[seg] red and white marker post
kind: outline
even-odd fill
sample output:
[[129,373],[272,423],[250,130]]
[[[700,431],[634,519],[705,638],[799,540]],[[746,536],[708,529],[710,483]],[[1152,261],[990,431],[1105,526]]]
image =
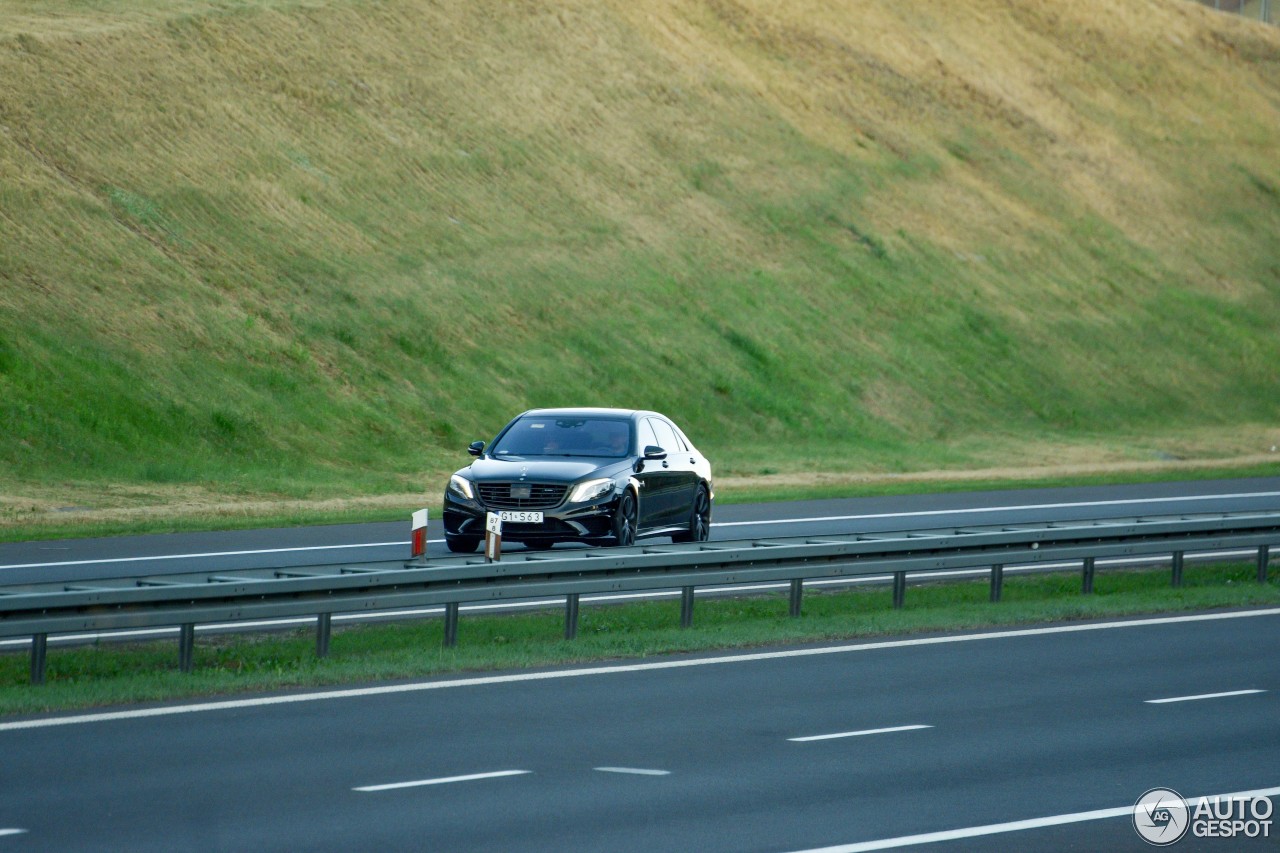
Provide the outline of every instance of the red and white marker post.
[[502,520],[500,514],[489,512],[486,517],[485,553],[487,562],[494,562],[501,560]]
[[427,530],[428,526],[428,509],[421,509],[413,513],[412,522],[411,559],[424,563],[426,559]]

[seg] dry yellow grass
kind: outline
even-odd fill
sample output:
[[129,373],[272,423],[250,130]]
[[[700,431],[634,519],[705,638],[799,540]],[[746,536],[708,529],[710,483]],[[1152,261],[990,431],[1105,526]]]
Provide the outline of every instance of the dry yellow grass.
[[[1261,55],[1248,71],[1275,85],[1280,32],[1178,0],[1033,2],[775,2],[742,0],[532,4],[394,2],[390,3],[106,4],[100,9],[9,1],[0,4],[6,117],[0,163],[6,191],[100,204],[104,186],[129,188],[226,182],[244,213],[264,217],[290,236],[318,233],[354,254],[386,248],[302,195],[343,197],[340,176],[367,156],[423,154],[464,163],[466,143],[441,126],[463,117],[476,133],[517,130],[528,143],[527,160],[550,170],[532,184],[521,163],[504,176],[502,203],[558,196],[626,226],[633,245],[660,249],[690,232],[724,234],[735,251],[761,253],[751,233],[681,185],[652,142],[658,132],[718,156],[717,128],[747,123],[768,108],[811,143],[879,164],[887,154],[938,161],[905,192],[900,184],[870,188],[870,221],[883,234],[901,228],[958,248],[987,244],[1019,246],[1024,233],[1053,230],[1053,220],[978,168],[947,155],[947,142],[1012,153],[1063,187],[1079,213],[1095,213],[1154,251],[1179,251],[1186,235],[1202,228],[1195,194],[1211,189],[1221,164],[1200,155],[1187,131],[1203,126],[1206,148],[1232,133],[1248,168],[1274,169],[1274,93],[1240,77],[1240,59]],[[484,231],[494,186],[461,195],[455,178],[442,169],[417,176],[446,195],[445,212]],[[791,185],[798,176],[740,156],[719,164],[729,177],[768,195]],[[355,105],[358,135],[328,136],[327,113]],[[47,283],[60,290],[76,288],[74,279]],[[702,124],[707,110],[727,118]],[[290,151],[302,140],[314,149]]]
[[[868,471],[919,446],[918,468],[1026,466],[1074,432],[1102,459],[1110,446],[1172,449],[1189,430],[1203,458],[1251,457],[1274,412],[1276,342],[1249,324],[1280,315],[1280,30],[1179,0],[847,0],[411,0],[284,2],[0,2],[0,393],[25,395],[7,414],[50,426],[45,436],[0,434],[0,505],[144,507],[151,493],[221,506],[234,485],[270,497],[277,469],[334,468],[325,496],[351,471],[387,474],[354,490],[402,492],[406,464],[383,459],[422,448],[424,470],[443,471],[460,440],[517,408],[567,397],[671,409],[719,448],[758,460],[796,434],[850,444],[869,432],[891,450],[840,457]],[[135,458],[142,486],[117,471],[116,492],[57,465],[108,466],[120,456]],[[107,398],[127,395],[141,422],[95,445],[117,426]],[[4,385],[7,346],[37,377],[21,389]],[[222,459],[228,471],[185,473],[189,455]],[[1131,440],[1172,413],[1166,436],[1146,446]],[[764,468],[807,469],[803,448]],[[185,428],[199,435],[194,451],[171,436]]]

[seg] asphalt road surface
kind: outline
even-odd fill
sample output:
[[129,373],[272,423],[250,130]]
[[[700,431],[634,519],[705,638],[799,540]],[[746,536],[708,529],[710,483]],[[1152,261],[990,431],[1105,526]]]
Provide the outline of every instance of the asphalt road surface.
[[[859,850],[1147,850],[1133,826],[1132,805],[1148,789],[1167,786],[1185,797],[1258,791],[1272,812],[1280,790],[1280,609],[719,655],[707,655],[303,694],[0,723],[0,851],[290,850],[738,851]],[[1269,839],[1186,838],[1174,850],[1276,849],[1278,830],[1273,817]]]
[[[981,525],[1275,509],[1280,506],[1280,477],[1075,488],[997,491],[720,506],[716,508],[710,538],[717,540],[911,530]],[[78,581],[241,569],[398,561],[408,558],[410,523],[404,522],[0,544],[0,586],[52,581]],[[176,637],[177,628],[158,628],[96,634],[66,634],[50,637],[51,644],[62,645],[117,639]],[[197,634],[247,629],[264,630],[314,625],[314,619],[278,619],[232,625],[198,625]],[[443,607],[403,611],[333,615],[334,623],[438,616]],[[464,613],[563,605],[562,599],[462,606]],[[679,594],[673,591],[584,596],[583,605],[644,598],[668,598]],[[888,575],[862,578],[806,581],[807,588],[888,582]],[[0,639],[0,651],[28,649],[30,638]],[[698,597],[741,592],[743,588],[700,587]],[[449,555],[441,539],[429,541],[428,555],[433,558]],[[1056,568],[1046,563],[1033,568],[1006,567],[1006,575]],[[1103,571],[1117,561],[1103,560],[1098,565]]]
[[[975,525],[1275,509],[1280,507],[1280,477],[1074,488],[997,491],[716,506],[710,538],[714,540],[906,530]],[[0,586],[51,581],[96,579],[249,568],[282,567],[408,559],[410,552],[410,512],[401,522],[15,543],[0,543]],[[430,539],[428,557],[448,555],[442,539]],[[438,518],[429,527],[429,534],[440,531]]]

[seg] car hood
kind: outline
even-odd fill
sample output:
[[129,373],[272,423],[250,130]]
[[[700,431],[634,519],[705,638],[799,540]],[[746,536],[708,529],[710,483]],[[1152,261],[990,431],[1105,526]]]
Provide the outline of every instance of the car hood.
[[626,460],[593,458],[541,457],[505,457],[501,459],[488,457],[475,461],[464,471],[471,480],[478,482],[504,481],[557,482],[571,483],[593,476],[608,476],[626,465]]

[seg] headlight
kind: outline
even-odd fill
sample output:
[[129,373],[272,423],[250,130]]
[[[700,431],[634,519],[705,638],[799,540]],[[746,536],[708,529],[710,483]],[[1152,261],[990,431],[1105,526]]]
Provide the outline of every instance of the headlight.
[[606,495],[612,491],[614,484],[612,479],[607,478],[586,481],[575,486],[570,496],[570,502],[576,503],[590,501]]
[[471,482],[460,475],[454,474],[450,478],[448,489],[452,493],[468,500],[474,500],[474,495]]

